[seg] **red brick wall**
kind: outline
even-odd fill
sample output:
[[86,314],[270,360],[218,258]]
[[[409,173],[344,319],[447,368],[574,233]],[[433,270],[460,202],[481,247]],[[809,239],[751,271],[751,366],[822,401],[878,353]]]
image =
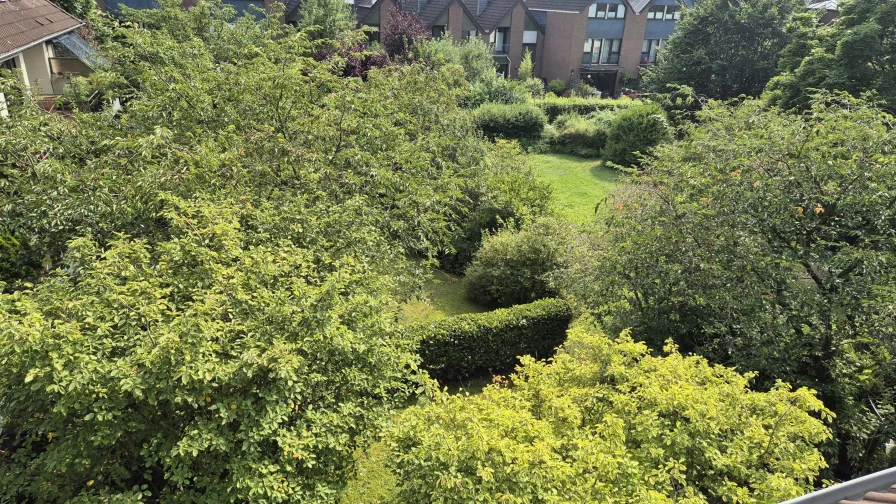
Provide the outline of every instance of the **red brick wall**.
[[517,77],[520,63],[522,59],[523,39],[523,33],[525,29],[525,20],[526,14],[523,6],[518,2],[511,12],[511,24],[509,32],[509,48],[508,55],[510,59],[510,75],[515,78]]
[[647,12],[650,6],[654,2],[650,2],[641,12],[638,16],[632,10],[627,9],[623,37],[621,45],[619,68],[616,89],[620,89],[622,74],[625,73],[638,77],[640,69],[640,60],[642,47],[647,24]]
[[580,13],[547,12],[547,26],[545,32],[543,47],[538,49],[538,58],[541,62],[540,71],[541,77],[549,81],[559,79],[568,83],[571,76],[577,77],[580,69],[587,23],[587,10]]
[[456,1],[449,5],[448,22],[448,29],[450,30],[451,36],[454,41],[459,42],[462,40],[463,23],[464,12],[462,7],[458,1]]

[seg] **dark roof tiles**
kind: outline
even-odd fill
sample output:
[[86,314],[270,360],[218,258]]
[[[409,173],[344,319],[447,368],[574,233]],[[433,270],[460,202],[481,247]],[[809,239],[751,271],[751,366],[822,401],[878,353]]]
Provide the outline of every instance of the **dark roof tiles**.
[[593,0],[527,0],[526,4],[528,8],[533,10],[550,11],[571,12],[580,13],[589,7],[593,2]]
[[62,33],[68,32],[82,24],[79,20],[71,16],[47,0],[8,0],[0,3],[0,58],[11,55],[40,41]]

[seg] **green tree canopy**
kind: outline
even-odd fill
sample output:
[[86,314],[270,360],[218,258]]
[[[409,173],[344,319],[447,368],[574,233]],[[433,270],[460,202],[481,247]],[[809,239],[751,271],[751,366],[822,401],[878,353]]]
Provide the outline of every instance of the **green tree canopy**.
[[777,74],[777,64],[781,50],[790,42],[790,36],[785,29],[791,16],[805,9],[804,0],[700,0],[691,8],[685,9],[681,20],[677,23],[676,30],[661,51],[657,65],[646,74],[645,86],[653,92],[666,92],[672,84],[692,87],[697,93],[711,98],[726,99],[742,95],[758,97],[770,79]]
[[782,74],[769,82],[768,95],[771,102],[786,108],[806,107],[812,90],[844,91],[856,96],[874,91],[890,110],[896,110],[896,3],[890,0],[859,0],[840,2],[841,16],[828,26],[818,26],[812,17],[797,19],[790,28],[794,40],[785,50],[786,57],[781,60]]
[[309,38],[313,40],[325,39],[334,40],[354,28],[357,23],[352,10],[351,4],[347,4],[344,0],[302,0],[299,12],[299,29],[306,31]]
[[697,357],[684,357],[671,345],[665,357],[650,356],[644,343],[635,343],[625,334],[615,340],[583,329],[574,329],[552,363],[538,362],[527,356],[508,384],[491,385],[478,396],[435,394],[428,403],[402,413],[387,438],[399,483],[397,502],[514,502],[518,503],[627,502],[704,504],[710,502],[776,503],[802,494],[812,488],[812,479],[825,462],[814,444],[830,438],[830,432],[816,416],[831,417],[811,391],[779,383],[766,392],[750,391],[749,377]]
[[[104,50],[110,66],[78,84],[81,105],[95,110],[63,116],[39,110],[15,79],[2,78],[11,116],[0,135],[0,366],[0,501],[89,502],[334,502],[343,488],[357,453],[416,381],[413,349],[397,326],[397,306],[423,278],[410,255],[429,257],[454,250],[456,241],[483,231],[474,227],[544,208],[544,191],[530,174],[513,169],[521,159],[518,147],[497,149],[482,139],[467,111],[458,107],[457,73],[414,64],[371,70],[365,78],[345,78],[342,56],[316,61],[308,37],[273,18],[235,17],[233,8],[205,0],[184,11],[177,0],[160,0],[163,9],[125,13],[143,24],[121,24]],[[111,110],[107,97],[121,97],[122,111]]]
[[805,117],[787,115],[756,100],[735,107],[711,106],[697,114],[701,123],[684,140],[659,147],[653,160],[605,205],[607,217],[589,236],[576,240],[561,276],[578,300],[593,308],[610,331],[631,327],[634,335],[660,346],[670,336],[687,351],[696,351],[717,362],[757,371],[766,387],[778,379],[813,388],[838,417],[835,430],[839,444],[826,453],[840,478],[893,464],[883,445],[896,436],[894,403],[896,327],[892,305],[895,299],[896,243],[892,230],[896,217],[896,201],[892,189],[896,171],[893,118],[861,102],[842,98],[817,101]]

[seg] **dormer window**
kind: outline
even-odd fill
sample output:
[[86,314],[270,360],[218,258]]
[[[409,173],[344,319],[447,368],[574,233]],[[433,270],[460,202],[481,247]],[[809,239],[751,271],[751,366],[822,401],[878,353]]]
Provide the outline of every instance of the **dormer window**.
[[623,4],[607,3],[594,3],[589,7],[588,18],[603,19],[625,19],[625,7]]

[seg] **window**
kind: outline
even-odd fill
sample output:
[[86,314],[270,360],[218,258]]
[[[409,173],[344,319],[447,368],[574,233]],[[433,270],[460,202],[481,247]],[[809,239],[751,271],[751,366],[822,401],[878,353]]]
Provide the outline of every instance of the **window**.
[[593,3],[589,8],[588,14],[590,18],[603,19],[623,19],[625,16],[625,8],[624,4],[604,3]]
[[16,62],[16,58],[14,57],[1,62],[0,63],[0,70],[7,70],[11,71],[16,69],[17,67]]
[[664,40],[659,39],[648,39],[643,41],[640,63],[643,64],[651,64],[656,62],[656,59],[658,50],[662,48]]
[[666,6],[660,5],[649,8],[647,15],[647,19],[656,20],[679,20],[681,13],[680,7],[676,5],[670,5]]
[[366,25],[367,31],[368,41],[371,43],[379,43],[380,39],[379,25]]
[[590,64],[600,64],[604,65],[609,64],[618,64],[620,55],[621,39],[586,39],[584,49],[584,54],[583,63]]
[[440,38],[445,32],[445,26],[441,25],[434,25],[432,28],[432,33],[431,33],[433,38],[436,39]]
[[478,32],[475,30],[464,30],[462,33],[462,37],[464,40],[478,38]]

